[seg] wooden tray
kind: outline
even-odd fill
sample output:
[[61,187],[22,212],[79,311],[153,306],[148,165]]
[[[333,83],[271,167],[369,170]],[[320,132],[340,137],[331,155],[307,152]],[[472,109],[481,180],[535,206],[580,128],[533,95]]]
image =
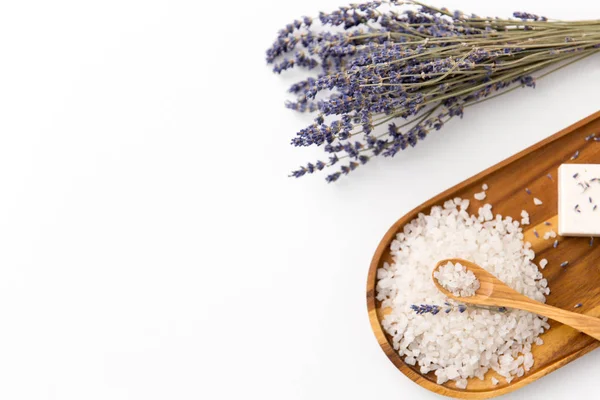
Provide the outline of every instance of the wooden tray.
[[[367,285],[367,304],[371,326],[380,345],[387,356],[399,370],[420,385],[436,393],[456,398],[469,399],[486,399],[511,392],[546,375],[598,347],[600,342],[559,323],[550,320],[551,329],[541,336],[544,341],[544,345],[532,347],[535,363],[531,370],[520,378],[515,378],[510,384],[490,370],[484,381],[474,378],[469,380],[467,390],[457,389],[452,381],[439,386],[433,374],[421,375],[417,368],[407,365],[392,347],[390,338],[384,332],[380,322],[387,310],[382,310],[375,298],[376,271],[385,261],[390,262],[390,245],[396,234],[420,212],[428,213],[430,208],[454,197],[471,199],[470,213],[483,203],[493,204],[493,213],[520,219],[522,209],[529,211],[531,224],[524,226],[524,240],[530,242],[536,254],[535,263],[545,257],[549,262],[543,273],[552,292],[547,297],[547,304],[570,310],[578,303],[584,304],[577,311],[600,318],[600,239],[590,248],[588,238],[557,237],[560,246],[555,250],[553,246],[554,239],[543,240],[543,234],[551,228],[557,232],[557,168],[564,162],[589,163],[600,163],[600,143],[593,140],[585,141],[585,137],[593,133],[600,135],[600,111],[590,116],[427,201],[401,218],[387,231],[376,250],[370,266]],[[473,194],[479,192],[483,183],[488,183],[487,198],[481,203],[473,199]],[[533,203],[533,196],[543,200],[543,205],[537,207]],[[495,376],[501,381],[496,387],[491,384],[491,376]],[[576,160],[570,161],[571,156],[579,149],[580,153]],[[568,268],[561,268],[560,263],[569,260]],[[534,228],[541,235],[537,239],[533,232]],[[545,226],[544,221],[551,221],[552,227]],[[530,188],[532,195],[526,193],[525,188]]]

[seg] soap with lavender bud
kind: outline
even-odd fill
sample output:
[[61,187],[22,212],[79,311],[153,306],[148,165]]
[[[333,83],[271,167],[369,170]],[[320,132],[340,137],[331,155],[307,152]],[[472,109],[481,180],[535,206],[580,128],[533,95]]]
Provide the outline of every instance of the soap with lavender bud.
[[558,233],[562,236],[600,236],[600,213],[597,209],[596,199],[600,200],[600,164],[578,164],[570,163],[561,165],[558,170]]

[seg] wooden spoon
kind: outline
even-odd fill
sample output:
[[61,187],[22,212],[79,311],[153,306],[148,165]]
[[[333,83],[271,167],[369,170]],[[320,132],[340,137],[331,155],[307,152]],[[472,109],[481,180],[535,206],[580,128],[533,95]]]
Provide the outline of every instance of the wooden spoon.
[[456,296],[440,285],[438,280],[432,275],[434,283],[441,292],[449,298],[464,303],[478,305],[515,308],[531,312],[560,322],[586,334],[600,341],[600,319],[577,313],[567,311],[535,301],[521,294],[509,287],[490,273],[476,264],[466,260],[465,259],[446,259],[438,262],[433,272],[434,272],[441,266],[450,262],[454,264],[459,263],[472,272],[480,282],[480,287],[473,296],[463,297]]

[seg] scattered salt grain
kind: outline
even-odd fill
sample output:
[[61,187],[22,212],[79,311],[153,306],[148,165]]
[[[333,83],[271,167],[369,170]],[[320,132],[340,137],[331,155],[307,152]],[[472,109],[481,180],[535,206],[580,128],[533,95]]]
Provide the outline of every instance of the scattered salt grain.
[[434,277],[439,281],[440,285],[452,293],[454,296],[465,297],[473,296],[480,286],[480,282],[472,272],[459,263],[454,264],[450,262],[441,266],[434,272]]
[[529,215],[527,211],[526,210],[522,210],[521,215],[522,219],[521,220],[521,225],[526,225],[530,224]]
[[482,186],[482,190],[486,191],[489,188],[487,184],[484,183]]
[[534,204],[538,206],[543,204],[543,203],[540,199],[536,198],[533,199]]
[[461,379],[456,381],[456,387],[460,389],[465,389],[467,386],[467,380],[465,379]]
[[544,258],[545,259],[540,260],[539,265],[541,269],[544,269],[548,263],[548,260]]
[[[530,353],[528,353],[523,356],[523,367],[525,371],[529,371],[533,365],[534,363],[533,355]],[[522,373],[521,375],[518,376],[522,376]]]
[[498,385],[499,381],[499,380],[494,377],[493,378],[492,376],[491,381],[494,386],[497,385]]
[[481,192],[474,194],[474,198],[477,200],[481,201],[485,199],[486,198],[486,194],[484,190],[483,192]]

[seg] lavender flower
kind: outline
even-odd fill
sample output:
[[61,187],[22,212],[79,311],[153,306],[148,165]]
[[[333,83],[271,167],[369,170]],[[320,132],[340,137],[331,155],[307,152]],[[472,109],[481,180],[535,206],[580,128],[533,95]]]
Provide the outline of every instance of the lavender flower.
[[580,151],[578,150],[572,155],[574,156],[571,156],[570,160],[574,160],[578,158],[580,153]]
[[[296,111],[317,113],[314,123],[298,132],[291,142],[295,146],[321,146],[328,154],[329,162],[308,164],[292,172],[290,176],[299,177],[333,167],[337,169],[327,175],[326,180],[331,182],[367,163],[375,156],[391,157],[419,143],[444,126],[451,118],[463,116],[465,108],[520,87],[535,87],[541,76],[533,75],[545,68],[560,68],[562,63],[588,56],[600,50],[600,26],[592,22],[569,25],[561,21],[549,21],[544,17],[524,12],[513,13],[517,19],[485,18],[424,5],[412,0],[367,1],[342,7],[330,12],[321,12],[316,23],[309,17],[303,17],[290,23],[280,30],[272,46],[267,51],[266,58],[276,74],[299,67],[313,71],[313,75],[292,85],[289,90],[297,99],[286,103],[286,107]],[[534,45],[527,41],[527,30],[536,36]],[[569,31],[569,36],[561,36],[555,31]]]
[[417,313],[417,314],[421,314],[430,313],[434,315],[438,313],[439,312],[441,308],[439,306],[435,305],[422,304],[420,305],[411,305],[411,309]]
[[536,21],[540,20],[545,21],[548,19],[545,17],[540,17],[536,15],[528,13],[522,12],[514,12],[513,15],[516,18],[522,19],[524,21],[530,20],[532,21]]

